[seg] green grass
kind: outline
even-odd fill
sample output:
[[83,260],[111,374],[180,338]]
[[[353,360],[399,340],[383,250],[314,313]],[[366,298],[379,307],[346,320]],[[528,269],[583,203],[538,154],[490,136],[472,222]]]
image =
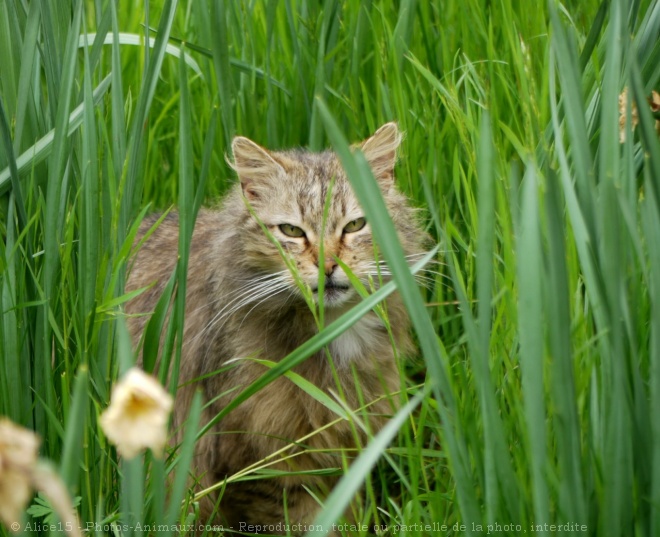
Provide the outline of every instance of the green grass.
[[[371,221],[379,222],[377,240],[413,320],[420,353],[406,364],[402,410],[347,471],[318,520],[325,527],[336,522],[350,496],[364,483],[357,521],[389,527],[388,535],[479,535],[490,527],[500,535],[531,533],[543,524],[573,524],[571,531],[549,530],[545,534],[651,536],[660,533],[660,262],[660,143],[650,109],[639,105],[640,126],[620,145],[618,95],[625,86],[639,104],[660,84],[660,4],[655,0],[528,3],[511,0],[351,1],[93,1],[28,2],[4,0],[0,10],[0,413],[40,434],[42,458],[52,461],[78,503],[79,519],[97,535],[107,523],[194,523],[196,510],[185,479],[195,437],[209,425],[191,418],[183,445],[164,462],[154,459],[120,462],[97,425],[118,374],[134,362],[122,314],[124,276],[137,226],[146,212],[178,206],[182,224],[179,262],[170,289],[185,289],[188,240],[198,207],[212,204],[235,180],[225,161],[233,135],[241,133],[270,148],[333,146],[337,150]],[[427,214],[428,231],[440,246],[438,273],[428,272],[434,283],[420,295],[403,261],[391,224],[361,156],[347,152],[347,143],[363,139],[391,119],[405,132],[397,174],[399,185]],[[387,285],[269,371],[236,399],[235,405],[327,343],[392,290]],[[184,311],[179,292],[171,323],[156,316],[148,335],[154,342],[164,330],[175,391]],[[155,37],[152,47],[132,46],[123,33]],[[96,32],[87,43],[78,36]]]

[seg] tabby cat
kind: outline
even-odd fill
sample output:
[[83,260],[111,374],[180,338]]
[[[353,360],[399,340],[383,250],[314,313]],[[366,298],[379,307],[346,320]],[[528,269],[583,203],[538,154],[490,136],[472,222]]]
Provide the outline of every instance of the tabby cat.
[[[218,413],[233,397],[268,369],[253,358],[279,361],[319,331],[300,282],[317,302],[319,274],[324,271],[324,312],[328,324],[361,300],[337,260],[341,260],[363,283],[388,277],[387,267],[376,259],[371,229],[334,152],[268,151],[243,136],[233,139],[233,167],[240,180],[217,209],[199,211],[190,248],[183,347],[180,370],[180,384],[202,378],[179,389],[174,419],[176,428],[186,419],[194,390],[201,389],[208,404],[203,416],[204,424]],[[362,431],[343,420],[324,428],[338,416],[283,376],[229,413],[213,430],[198,442],[193,465],[203,487],[211,486],[294,442],[285,459],[269,467],[288,472],[287,476],[235,482],[227,486],[221,498],[219,520],[238,531],[250,525],[266,527],[282,523],[286,514],[290,524],[310,523],[320,507],[309,491],[325,494],[337,480],[336,474],[311,476],[304,471],[342,468],[341,449],[353,450],[365,441]],[[332,397],[339,393],[349,408],[358,409],[368,403],[369,429],[375,433],[393,411],[392,394],[401,388],[392,340],[381,319],[372,311],[320,352],[293,370]],[[414,209],[394,185],[394,167],[401,136],[396,123],[387,123],[359,146],[374,172],[408,258],[413,261],[423,254],[424,235]],[[154,284],[128,305],[129,314],[152,312],[177,262],[178,218],[170,213],[140,249],[128,279],[129,291]],[[387,298],[386,309],[398,354],[411,351],[408,316],[397,294]],[[134,340],[138,341],[148,317],[134,314],[129,321]],[[217,497],[201,504],[205,515],[210,516]],[[274,240],[278,242],[296,270],[289,270]],[[323,226],[325,201],[333,177],[328,213]],[[155,217],[143,224],[142,234],[156,221]],[[231,366],[216,374],[208,375],[227,365]],[[318,253],[322,242],[324,255]]]

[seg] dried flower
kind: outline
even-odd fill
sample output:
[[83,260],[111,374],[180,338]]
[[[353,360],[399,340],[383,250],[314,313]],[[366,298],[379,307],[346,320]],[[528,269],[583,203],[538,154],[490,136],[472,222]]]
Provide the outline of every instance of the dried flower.
[[[626,139],[626,126],[628,99],[628,88],[624,88],[623,92],[619,96],[618,100],[619,108],[619,139],[620,143],[624,143]],[[636,104],[633,100],[631,103],[631,116],[630,120],[631,126],[631,130],[635,129],[639,121]]]
[[648,99],[651,109],[654,113],[660,111],[660,95],[657,91],[653,91],[651,97]]
[[132,368],[113,388],[110,405],[100,417],[100,423],[104,432],[110,441],[117,446],[118,453],[127,458],[133,458],[143,449],[150,448],[157,456],[161,456],[167,439],[167,426],[169,417],[173,404],[172,398],[155,379],[137,368]]
[[21,516],[32,493],[32,473],[37,461],[38,448],[40,442],[36,434],[13,423],[5,418],[0,418],[0,520],[14,531],[20,529],[19,523]]
[[[620,143],[624,143],[626,138],[627,100],[628,102],[628,89],[624,88],[623,92],[619,96],[618,102],[619,106],[619,137]],[[652,112],[657,113],[660,109],[660,94],[654,90],[651,95],[647,100],[652,111]],[[630,120],[631,126],[631,130],[635,129],[639,122],[639,117],[636,104],[633,100],[631,104],[631,116]],[[660,120],[656,120],[655,125],[656,131],[660,136]]]
[[[648,100],[651,109],[656,115],[660,110],[660,95],[657,91],[653,91],[651,95]],[[656,131],[660,137],[660,120],[656,119],[655,125]]]

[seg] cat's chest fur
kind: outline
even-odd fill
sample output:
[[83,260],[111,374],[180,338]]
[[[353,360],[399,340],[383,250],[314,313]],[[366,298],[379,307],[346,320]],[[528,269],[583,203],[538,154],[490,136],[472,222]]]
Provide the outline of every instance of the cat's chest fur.
[[345,367],[349,364],[361,358],[369,355],[376,349],[381,346],[386,335],[384,327],[381,320],[374,314],[369,314],[361,319],[329,344],[329,350],[335,361],[341,367]]

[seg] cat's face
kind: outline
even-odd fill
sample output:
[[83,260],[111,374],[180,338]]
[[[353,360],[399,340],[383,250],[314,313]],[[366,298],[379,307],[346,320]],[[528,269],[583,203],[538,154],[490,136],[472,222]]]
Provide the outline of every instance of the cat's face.
[[[332,309],[347,304],[357,295],[342,264],[366,284],[370,278],[379,279],[378,265],[375,260],[371,228],[335,154],[331,152],[313,153],[299,151],[281,152],[269,152],[245,138],[238,137],[233,141],[234,165],[240,177],[243,194],[252,212],[247,223],[244,247],[254,269],[265,274],[277,275],[275,284],[284,296],[302,296],[296,277],[300,278],[312,291],[314,299],[318,302],[320,278],[324,280],[323,304]],[[362,148],[381,186],[386,202],[393,188],[393,169],[401,136],[395,124],[391,123],[384,126],[371,138],[362,144]],[[296,270],[289,270],[278,248],[279,244]],[[261,225],[266,228],[278,244],[267,237]],[[400,194],[392,191],[393,198],[400,199]]]

